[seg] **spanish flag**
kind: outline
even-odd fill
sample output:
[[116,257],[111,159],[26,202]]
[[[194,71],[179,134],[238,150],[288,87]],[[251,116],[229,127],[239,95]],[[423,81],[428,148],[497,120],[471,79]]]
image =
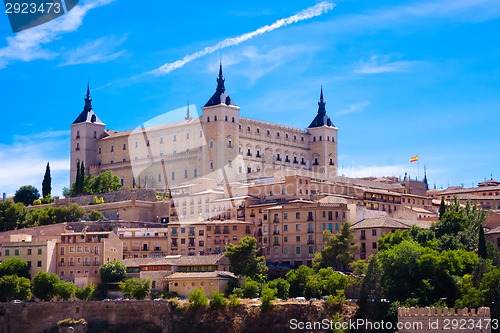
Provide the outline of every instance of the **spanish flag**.
[[419,158],[419,156],[418,155],[414,155],[416,156],[412,156],[410,159],[410,162],[417,162]]

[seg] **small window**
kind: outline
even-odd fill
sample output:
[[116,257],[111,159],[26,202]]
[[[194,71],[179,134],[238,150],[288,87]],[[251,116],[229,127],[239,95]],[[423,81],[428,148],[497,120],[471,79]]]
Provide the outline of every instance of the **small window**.
[[38,251],[38,255],[42,255],[42,249],[38,249],[37,253]]

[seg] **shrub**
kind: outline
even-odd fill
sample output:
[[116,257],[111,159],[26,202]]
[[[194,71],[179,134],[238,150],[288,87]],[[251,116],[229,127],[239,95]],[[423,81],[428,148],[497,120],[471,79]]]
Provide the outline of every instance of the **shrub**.
[[208,305],[208,301],[202,288],[200,286],[199,288],[195,288],[190,294],[188,298],[189,304],[190,302],[190,307],[196,309],[205,307]]
[[97,221],[106,219],[105,218],[105,217],[101,212],[97,210],[94,210],[90,212],[88,216],[88,220],[93,221]]
[[229,308],[234,309],[235,309],[240,305],[240,301],[239,297],[235,294],[231,294],[229,297]]
[[266,286],[266,287],[263,288],[262,292],[261,303],[262,301],[261,307],[262,311],[266,312],[267,311],[271,309],[272,305],[271,301],[277,298],[276,297],[277,290]]
[[244,283],[243,288],[243,296],[246,298],[255,298],[259,296],[260,292],[260,287],[257,281],[256,281],[249,279]]
[[42,204],[42,203],[41,199],[37,199],[33,201],[33,206],[37,206]]
[[215,291],[214,290],[211,294],[210,301],[210,308],[215,309],[221,308],[225,308],[228,304],[227,300],[224,297],[222,293]]
[[83,318],[78,319],[78,320],[71,318],[67,318],[57,322],[57,325],[61,327],[62,326],[71,326],[79,324],[84,325],[85,325],[89,322]]

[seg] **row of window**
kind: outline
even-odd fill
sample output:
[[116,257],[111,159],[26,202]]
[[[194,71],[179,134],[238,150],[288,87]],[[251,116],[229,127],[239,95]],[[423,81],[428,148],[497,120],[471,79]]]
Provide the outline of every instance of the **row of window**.
[[[14,254],[15,256],[19,256],[20,254],[20,249],[14,249]],[[32,249],[28,249],[30,248],[26,249],[26,254],[28,255],[32,255]],[[41,255],[43,254],[43,250],[40,248],[38,249],[37,250],[37,255]],[[5,256],[10,256],[10,249],[5,249]]]
[[[69,272],[69,277],[73,277],[74,276],[74,272],[75,271],[71,270]],[[65,277],[65,271],[60,271],[60,277]],[[94,270],[93,273],[94,275],[98,275],[99,274],[98,270]],[[84,274],[89,274],[89,271],[85,269]],[[79,270],[78,269],[77,274],[81,274],[83,272]]]
[[[328,229],[331,233],[333,230],[333,223],[322,223],[322,230],[324,231]],[[313,224],[309,223],[307,227],[307,232],[309,233],[313,233],[314,231]],[[301,224],[296,222],[295,227],[295,231],[301,231]],[[285,224],[283,226],[283,231],[288,233],[289,229],[289,225]],[[339,223],[335,223],[335,230],[338,231],[340,227]],[[263,231],[266,232],[268,231],[268,227],[269,226],[265,225],[263,227]],[[279,232],[278,226],[277,228],[276,225],[273,229],[274,231],[272,232]]]
[[[271,135],[271,130],[267,129],[266,132],[266,136],[270,137]],[[252,131],[251,127],[247,125],[246,132],[251,133]],[[287,133],[285,133],[285,140],[289,140],[290,139],[290,135]],[[294,142],[298,140],[297,134],[296,136],[294,133],[293,138],[293,140]],[[260,128],[256,128],[255,131],[256,134],[260,134]],[[280,138],[280,133],[278,130],[276,133],[276,138]],[[305,141],[304,136],[301,136],[300,138],[301,142],[304,142]],[[239,128],[241,130],[242,130],[242,126],[240,123]]]
[[[85,252],[86,253],[93,253],[98,254],[99,252],[99,246],[94,246],[94,250],[93,248],[92,250],[90,246],[76,246],[78,247],[73,246],[69,246],[69,251],[70,253],[74,253],[76,248],[76,252],[79,253]],[[65,256],[66,248],[65,246],[61,246],[60,249],[60,254]]]
[[[328,212],[328,220],[333,220],[333,215],[334,217],[333,211],[322,211],[322,215],[321,213],[322,218],[326,218]],[[307,215],[307,220],[310,221],[314,220],[314,216],[313,212],[308,212]],[[279,214],[274,214],[273,222],[279,222]],[[295,219],[300,219],[301,217],[301,213],[296,211],[295,215]],[[335,211],[335,220],[338,220],[340,217],[339,211]],[[283,219],[286,220],[288,219],[288,213],[284,211],[283,215]],[[343,219],[347,218],[346,217],[346,213],[342,212]],[[267,214],[264,214],[264,220],[267,220]]]

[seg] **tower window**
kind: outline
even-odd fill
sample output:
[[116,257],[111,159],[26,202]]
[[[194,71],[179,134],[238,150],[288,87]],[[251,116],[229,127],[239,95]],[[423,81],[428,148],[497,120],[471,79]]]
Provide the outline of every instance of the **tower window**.
[[232,122],[234,123],[235,122],[235,118],[233,116],[232,118]]
[[124,142],[123,146],[123,150],[126,150],[126,144]]
[[285,139],[289,139],[289,137],[288,133],[286,134],[285,135]]
[[316,141],[316,137],[314,135],[313,140],[314,143]]
[[267,130],[267,136],[270,136],[270,130]]
[[207,117],[207,122],[210,122],[210,117]]
[[186,168],[184,171],[184,177],[187,178],[188,178],[188,171]]
[[330,158],[330,163],[329,163],[332,167],[334,165],[333,160],[334,159]]
[[80,146],[79,143],[77,143],[76,148],[77,152],[78,151],[80,150]]
[[225,118],[225,121],[228,121],[228,116],[226,114]]
[[280,137],[280,133],[278,131],[276,134],[277,139],[278,138]]
[[171,173],[171,179],[174,180],[175,180],[175,173],[173,170]]
[[319,141],[322,141],[322,136],[319,136]]
[[217,116],[214,116],[214,121],[217,121]]
[[186,135],[186,139],[189,139],[189,132],[187,132]]
[[159,173],[158,176],[158,182],[161,182],[162,180],[161,173]]
[[160,137],[160,144],[163,144],[163,137]]
[[98,132],[94,131],[93,136],[93,138],[97,138],[97,133]]
[[77,131],[76,138],[79,139],[80,137],[80,133],[81,132]]
[[210,169],[214,169],[214,163],[212,162],[210,162]]
[[260,134],[260,129],[258,127],[256,130],[256,133]]
[[176,135],[173,136],[173,140],[175,143],[176,139]]
[[111,145],[111,149],[110,147],[111,152],[114,152],[114,145]]
[[250,126],[247,127],[247,132],[250,132],[251,130]]

